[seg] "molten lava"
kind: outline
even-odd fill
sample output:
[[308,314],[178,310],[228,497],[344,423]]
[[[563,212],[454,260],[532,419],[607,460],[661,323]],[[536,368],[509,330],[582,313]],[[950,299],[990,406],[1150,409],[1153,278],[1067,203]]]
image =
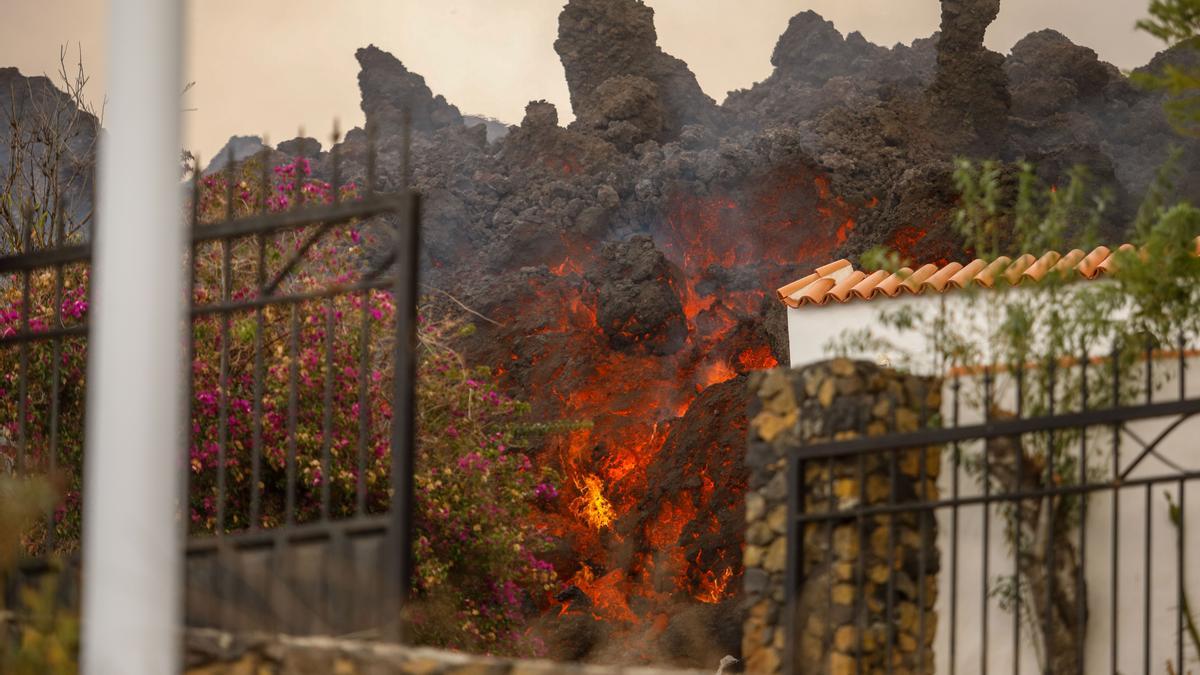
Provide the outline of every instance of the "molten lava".
[[576,516],[597,530],[611,525],[615,517],[615,513],[610,503],[602,493],[602,486],[600,478],[594,475],[588,474],[583,477],[582,481],[575,479],[575,485],[580,493],[572,503],[571,507]]
[[695,597],[702,602],[713,604],[721,601],[724,597],[726,588],[733,575],[733,569],[727,567],[717,576],[711,571],[704,572],[704,577],[701,582],[701,590]]
[[[662,631],[660,617],[678,602],[718,603],[734,595],[741,574],[740,507],[746,479],[740,473],[745,427],[711,429],[710,410],[691,408],[710,388],[731,386],[722,405],[744,418],[744,400],[734,379],[749,371],[774,367],[778,362],[761,329],[766,289],[789,281],[799,270],[826,262],[854,228],[853,208],[830,192],[828,181],[803,169],[784,176],[763,178],[754,194],[675,195],[659,227],[650,229],[654,245],[670,263],[669,277],[654,280],[674,290],[686,321],[687,337],[681,349],[655,354],[630,339],[628,348],[615,348],[598,321],[598,296],[584,276],[599,268],[598,252],[580,242],[563,241],[562,256],[546,263],[547,275],[531,278],[531,299],[498,317],[523,326],[525,337],[515,345],[504,372],[521,389],[530,393],[535,413],[548,419],[587,420],[592,424],[564,435],[540,458],[564,473],[563,502],[543,515],[545,530],[567,542],[575,559],[559,566],[560,574],[589,597],[588,609],[597,619]],[[671,441],[675,473],[653,468],[686,414],[691,441]]]

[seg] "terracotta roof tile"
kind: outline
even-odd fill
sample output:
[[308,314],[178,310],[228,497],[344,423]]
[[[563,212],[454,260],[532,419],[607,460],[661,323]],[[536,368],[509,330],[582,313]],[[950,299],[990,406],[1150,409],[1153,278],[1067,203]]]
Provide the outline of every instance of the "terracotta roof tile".
[[973,280],[978,285],[988,288],[993,287],[997,275],[1001,274],[1009,265],[1013,261],[1008,256],[1001,256],[990,263],[986,265],[984,269],[979,272]]
[[[1001,277],[1013,285],[1037,282],[1052,272],[1066,276],[1076,274],[1083,279],[1094,279],[1115,271],[1114,251],[1102,245],[1088,252],[1076,248],[1062,255],[1055,251],[1049,251],[1039,257],[1026,253],[1014,259],[1002,256],[993,261],[975,259],[965,265],[955,262],[944,265],[926,264],[914,270],[906,267],[894,273],[879,271],[871,273],[855,269],[850,261],[843,259],[818,267],[813,273],[777,289],[778,299],[794,309],[809,304],[824,305],[832,302],[845,303],[854,300],[867,300],[880,296],[896,297],[903,294],[940,293],[971,285],[992,288]],[[1134,250],[1131,244],[1122,244],[1117,251]],[[1200,256],[1200,237],[1196,237],[1196,254]]]
[[957,288],[965,288],[972,280],[977,280],[979,276],[988,266],[987,261],[980,259],[976,259],[960,269],[950,277],[949,282]]
[[1111,252],[1109,248],[1104,246],[1099,246],[1081,260],[1077,267],[1080,273],[1086,278],[1091,279],[1104,272],[1099,265],[1111,256]]
[[913,270],[905,266],[879,283],[878,290],[890,297],[894,297],[901,292],[903,281],[913,274]]

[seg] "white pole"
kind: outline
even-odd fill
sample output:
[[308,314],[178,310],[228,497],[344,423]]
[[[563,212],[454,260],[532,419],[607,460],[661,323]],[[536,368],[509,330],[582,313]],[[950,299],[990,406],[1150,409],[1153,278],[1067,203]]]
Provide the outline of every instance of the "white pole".
[[179,168],[182,21],[180,0],[109,0],[109,66],[106,132],[101,144],[96,230],[94,237],[84,487],[82,668],[86,675],[168,675],[179,671],[181,659],[181,554],[177,511],[181,494],[183,350],[185,229],[182,216]]

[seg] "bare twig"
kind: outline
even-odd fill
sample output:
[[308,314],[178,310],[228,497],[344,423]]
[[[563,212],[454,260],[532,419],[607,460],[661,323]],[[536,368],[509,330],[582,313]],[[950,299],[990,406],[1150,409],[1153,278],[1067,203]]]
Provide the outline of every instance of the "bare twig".
[[498,326],[502,326],[503,324],[482,314],[466,305],[448,292],[433,286],[427,283],[422,282],[421,285],[432,291],[442,294],[467,312],[492,324]]

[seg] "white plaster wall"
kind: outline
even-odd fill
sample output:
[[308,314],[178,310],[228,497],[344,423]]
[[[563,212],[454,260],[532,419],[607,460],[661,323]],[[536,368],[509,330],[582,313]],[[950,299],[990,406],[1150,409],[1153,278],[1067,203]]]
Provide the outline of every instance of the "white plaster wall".
[[[1178,573],[1182,570],[1192,607],[1200,611],[1200,483],[1199,479],[1182,485],[1177,481],[1155,485],[1149,490],[1149,514],[1145,486],[1127,486],[1118,490],[1116,512],[1117,534],[1113,540],[1113,493],[1095,492],[1087,505],[1084,564],[1089,615],[1085,643],[1085,672],[1143,673],[1147,647],[1151,673],[1163,673],[1176,656]],[[993,594],[985,602],[984,557],[988,564],[986,587],[990,593],[1000,578],[1013,574],[1013,557],[1003,537],[1003,520],[996,505],[989,510],[990,531],[985,547],[983,506],[970,506],[936,511],[941,558],[934,651],[937,673],[950,673],[951,632],[954,631],[955,673],[980,673],[984,651],[984,615],[987,611],[986,654],[988,672],[1013,673],[1014,645],[1013,616]],[[878,325],[879,302],[854,302],[788,310],[790,361],[793,368],[831,357],[825,345],[846,330]],[[1200,471],[1200,416],[1177,427],[1159,447],[1163,457],[1188,471]],[[899,366],[903,351],[921,357],[926,349],[926,336],[912,332],[887,336],[897,349],[848,356]],[[987,322],[976,310],[958,302],[952,295],[908,296],[886,300],[891,308],[900,304],[939,303],[960,321]],[[1155,402],[1178,397],[1180,372],[1177,359],[1155,361],[1153,367],[1167,379],[1153,395]],[[1096,429],[1088,442],[1089,464],[1111,471],[1111,432]],[[1169,520],[1165,491],[1184,504],[1183,568],[1177,568],[1177,533]],[[1020,673],[1041,673],[1028,625],[1020,626]],[[1154,455],[1148,457],[1131,473],[1132,478],[1175,475],[1176,471]],[[1129,424],[1129,430],[1149,441],[1173,420],[1155,419]],[[1200,396],[1200,359],[1189,358],[1184,375],[1188,396]],[[956,470],[948,448],[938,486],[944,497],[953,494]],[[980,495],[980,483],[960,465],[957,469],[959,495]],[[1140,445],[1123,435],[1119,455],[1122,471],[1140,454]],[[981,422],[981,413],[963,398],[959,424]],[[943,418],[952,419],[950,382],[943,396]],[[1185,639],[1185,659],[1194,669],[1197,656]],[[963,380],[961,392],[978,391],[979,383]],[[963,453],[978,453],[982,444],[962,447]],[[1110,648],[1117,644],[1117,663],[1111,663]],[[1114,575],[1119,580],[1115,597],[1111,592]],[[1107,348],[1099,344],[1094,353],[1103,354]],[[1144,637],[1148,617],[1149,641]],[[929,372],[928,364],[915,369]]]
[[[1145,647],[1149,649],[1150,673],[1166,673],[1166,662],[1175,660],[1180,571],[1193,607],[1200,606],[1200,479],[1181,483],[1175,480],[1150,487],[1148,512],[1146,486],[1126,486],[1116,492],[1116,540],[1113,534],[1113,491],[1094,492],[1087,504],[1084,567],[1089,612],[1085,642],[1085,672],[1144,673]],[[955,673],[979,673],[984,654],[983,611],[988,611],[986,658],[989,672],[1013,672],[1013,617],[994,595],[983,603],[985,550],[989,567],[988,590],[994,589],[998,578],[1013,575],[1013,555],[1003,536],[1003,520],[996,505],[989,510],[990,532],[985,548],[983,506],[971,506],[937,511],[939,548],[942,558],[937,607],[939,620],[934,649],[938,673],[950,673],[951,629],[955,629]],[[1162,457],[1188,471],[1200,471],[1200,418],[1192,418],[1173,430],[1158,447]],[[1089,464],[1112,476],[1112,432],[1096,428],[1088,441]],[[1176,359],[1154,361],[1154,369],[1169,376],[1152,398],[1160,402],[1178,397],[1179,367]],[[1177,532],[1168,518],[1167,491],[1179,504],[1182,492],[1184,511],[1183,568],[1178,567]],[[1152,454],[1141,461],[1130,475],[1131,479],[1178,475],[1176,470]],[[1020,673],[1041,673],[1027,625],[1021,625]],[[1175,418],[1131,422],[1128,429],[1149,442]],[[1128,436],[1122,436],[1118,458],[1123,472],[1141,454],[1141,446]],[[938,484],[942,497],[953,494],[955,467],[948,448]],[[960,496],[981,495],[981,483],[960,465],[957,471]],[[1200,395],[1200,359],[1187,361],[1185,380],[1190,396]],[[960,409],[960,424],[980,422],[979,409]],[[951,419],[951,391],[944,391],[944,417]],[[1197,656],[1184,636],[1185,662],[1193,663]],[[1112,595],[1114,551],[1116,560],[1117,593]],[[978,453],[982,444],[962,447],[963,453]],[[1117,644],[1117,663],[1112,662],[1110,647]],[[957,552],[957,580],[950,560]],[[957,551],[952,542],[957,517]],[[951,614],[951,598],[956,598],[956,616]],[[1077,443],[1068,451],[1079,453]]]
[[[840,338],[845,331],[878,325],[879,304],[865,301],[852,301],[846,304],[834,303],[822,306],[807,305],[802,308],[787,308],[789,345],[789,359],[792,367],[798,367],[829,358],[830,354],[825,348],[831,341]],[[904,351],[916,352],[924,348],[924,337],[915,332],[908,332],[903,335],[889,337]],[[889,307],[928,305],[934,296],[903,296],[887,301]],[[889,356],[885,353],[854,354],[852,356],[878,362]]]

